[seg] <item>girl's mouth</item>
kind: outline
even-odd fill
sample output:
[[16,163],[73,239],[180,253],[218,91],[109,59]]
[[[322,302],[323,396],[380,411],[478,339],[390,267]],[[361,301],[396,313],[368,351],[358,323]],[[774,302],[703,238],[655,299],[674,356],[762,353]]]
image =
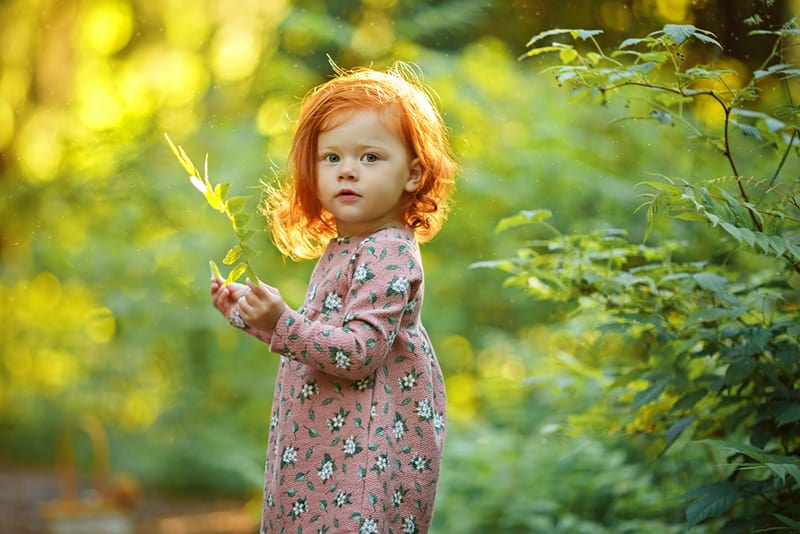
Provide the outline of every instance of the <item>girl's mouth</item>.
[[359,195],[353,191],[348,189],[344,189],[344,190],[339,191],[336,196],[338,198],[356,198],[361,196]]

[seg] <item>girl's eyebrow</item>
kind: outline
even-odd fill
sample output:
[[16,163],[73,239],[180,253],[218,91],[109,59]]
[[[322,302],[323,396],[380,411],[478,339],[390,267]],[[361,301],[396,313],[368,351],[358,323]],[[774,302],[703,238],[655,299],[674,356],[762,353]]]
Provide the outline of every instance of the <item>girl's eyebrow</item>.
[[[384,145],[373,143],[367,144],[360,144],[353,146],[358,150],[380,150],[385,149]],[[328,144],[324,145],[319,145],[317,150],[342,150],[341,146],[334,144]]]

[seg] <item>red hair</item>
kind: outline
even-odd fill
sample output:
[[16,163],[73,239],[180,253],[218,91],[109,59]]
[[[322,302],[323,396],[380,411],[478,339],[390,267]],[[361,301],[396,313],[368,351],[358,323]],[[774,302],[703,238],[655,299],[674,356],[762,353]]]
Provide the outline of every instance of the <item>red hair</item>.
[[404,221],[413,230],[418,241],[427,242],[439,231],[447,215],[449,198],[454,186],[456,167],[447,138],[445,125],[431,98],[415,72],[405,64],[399,63],[383,72],[365,68],[346,71],[336,68],[336,77],[313,89],[304,99],[289,155],[288,172],[284,183],[267,186],[261,211],[266,217],[275,243],[281,252],[294,259],[311,259],[320,255],[330,239],[337,235],[333,216],[322,207],[317,195],[317,144],[320,133],[334,127],[331,121],[336,114],[361,109],[375,109],[406,143],[411,156],[418,159],[421,170],[421,180],[417,190],[403,195],[400,206]]

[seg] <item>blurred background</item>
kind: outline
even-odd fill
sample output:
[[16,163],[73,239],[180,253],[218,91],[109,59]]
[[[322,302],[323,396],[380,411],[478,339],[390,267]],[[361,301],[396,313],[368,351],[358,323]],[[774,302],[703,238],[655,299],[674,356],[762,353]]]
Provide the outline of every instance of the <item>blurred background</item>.
[[[220,261],[234,240],[229,225],[192,187],[163,139],[166,132],[199,164],[207,152],[211,182],[232,182],[231,194],[250,196],[254,212],[261,182],[281,175],[302,95],[332,75],[328,55],[341,67],[385,66],[398,59],[416,64],[438,97],[461,167],[453,212],[442,233],[423,249],[427,280],[425,319],[446,376],[450,425],[434,532],[684,532],[681,491],[695,464],[691,453],[665,457],[654,467],[630,432],[614,427],[603,408],[604,366],[631,351],[622,343],[592,344],[591,332],[569,331],[553,308],[503,284],[503,274],[470,264],[512,254],[519,244],[513,233],[495,234],[497,220],[525,209],[550,208],[554,225],[569,233],[607,226],[625,227],[639,240],[646,227],[634,186],[655,172],[684,177],[725,171],[716,154],[685,150],[684,134],[659,122],[614,124],[627,103],[576,101],[546,73],[541,59],[519,60],[531,36],[551,28],[603,29],[597,41],[611,47],[630,36],[641,37],[668,24],[692,24],[715,33],[724,50],[701,49],[745,80],[769,51],[770,41],[747,38],[743,20],[758,11],[776,26],[796,15],[800,2],[787,0],[586,0],[490,2],[483,0],[0,0],[0,532],[43,532],[41,503],[65,496],[58,478],[74,468],[81,491],[98,483],[84,480],[103,460],[107,438],[108,470],[119,497],[135,503],[132,513],[141,532],[254,532],[259,509],[265,446],[277,358],[256,341],[227,326],[208,301],[208,259]],[[294,306],[300,305],[313,262],[295,264],[280,257],[255,216],[256,271]]]

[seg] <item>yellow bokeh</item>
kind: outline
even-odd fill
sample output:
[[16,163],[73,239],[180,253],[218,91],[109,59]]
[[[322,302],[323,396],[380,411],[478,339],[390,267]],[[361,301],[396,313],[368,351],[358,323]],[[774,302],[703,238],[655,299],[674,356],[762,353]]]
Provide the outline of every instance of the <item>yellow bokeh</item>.
[[[518,74],[512,67],[511,55],[507,46],[499,39],[490,37],[475,42],[466,47],[463,53],[463,66],[469,78],[470,82],[481,88],[489,97],[508,98],[508,91],[516,91],[519,87]],[[485,111],[480,109],[481,115],[485,115]]]
[[388,10],[393,8],[397,5],[397,0],[361,0],[364,7],[384,10]]
[[13,383],[28,383],[33,367],[33,357],[28,346],[20,346],[15,351],[13,359],[5,359],[5,370]]
[[374,12],[366,15],[353,33],[351,44],[352,48],[365,57],[379,57],[389,52],[394,42],[394,29],[391,20],[379,13]]
[[13,139],[16,125],[15,116],[13,110],[7,101],[0,96],[0,152],[2,152],[4,148],[10,144]]
[[259,40],[259,32],[257,27],[246,22],[237,20],[226,24],[219,28],[212,41],[211,56],[211,65],[216,77],[223,81],[237,81],[251,76],[258,65],[261,52],[261,44]]
[[689,23],[692,19],[692,13],[691,8],[692,4],[692,0],[656,0],[656,12],[659,17],[666,22],[678,24]]
[[463,373],[445,377],[448,409],[448,418],[458,421],[471,421],[475,417],[478,407],[478,401],[476,393],[477,384],[475,379],[472,375]]
[[62,122],[62,116],[58,111],[41,108],[33,112],[20,130],[14,142],[19,165],[26,179],[33,183],[39,183],[51,181],[57,176],[62,162],[64,148],[61,134]]
[[152,46],[140,46],[122,68],[118,80],[119,91],[126,107],[133,114],[146,116],[160,106],[177,107],[195,103],[203,96],[210,82],[210,77],[204,61],[200,55],[188,50],[151,45]]
[[117,0],[105,0],[94,2],[85,3],[87,10],[81,14],[77,40],[83,49],[101,55],[110,55],[117,52],[127,45],[132,35],[134,25],[132,8],[129,3]]
[[60,388],[72,381],[77,377],[77,368],[74,356],[66,352],[56,349],[44,348],[35,355],[33,362],[32,377],[32,382],[44,388],[50,388],[55,389]]
[[211,14],[204,3],[193,0],[184,0],[177,2],[173,1],[164,6],[166,11],[163,16],[164,30],[165,37],[170,46],[195,50],[201,50],[208,42],[208,36],[211,30]]
[[125,427],[132,428],[147,426],[152,423],[161,411],[161,398],[149,391],[134,391],[124,400],[120,421]]
[[25,101],[32,81],[32,74],[28,69],[17,67],[6,66],[0,73],[0,97],[4,99],[12,108],[20,108]]
[[440,344],[437,349],[437,355],[447,368],[462,371],[471,370],[474,364],[474,352],[471,343],[466,337],[458,335],[452,335],[446,337]]
[[92,61],[81,64],[77,71],[74,93],[76,104],[76,110],[80,119],[85,125],[94,130],[104,130],[116,128],[121,124],[124,116],[123,110],[114,86],[114,74],[107,63],[98,61]]
[[266,98],[259,107],[256,116],[256,123],[258,131],[261,135],[272,137],[290,132],[291,128],[291,122],[287,114],[287,110],[292,108],[294,102],[286,97],[274,96]]
[[711,91],[718,97],[704,96],[695,97],[692,107],[693,113],[700,121],[711,127],[721,128],[725,119],[725,110],[717,98],[722,100],[727,105],[731,105],[733,98],[732,91],[740,89],[744,86],[749,75],[749,69],[739,60],[726,56],[715,63],[712,68],[728,72],[715,79],[705,79],[697,81],[691,88],[702,91]]
[[111,310],[105,307],[100,307],[90,311],[85,323],[85,330],[88,337],[91,341],[100,344],[104,344],[109,342],[114,338],[116,327],[116,322],[113,314]]

